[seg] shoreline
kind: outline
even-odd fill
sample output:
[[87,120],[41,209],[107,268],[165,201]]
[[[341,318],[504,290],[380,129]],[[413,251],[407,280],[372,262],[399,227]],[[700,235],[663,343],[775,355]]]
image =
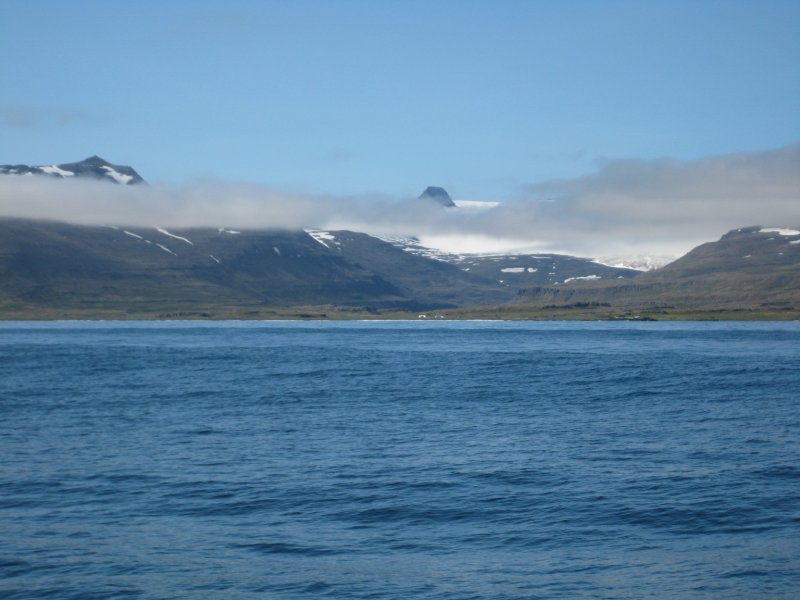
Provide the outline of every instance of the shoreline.
[[800,321],[800,310],[718,309],[694,310],[632,309],[577,310],[569,308],[521,309],[514,307],[468,308],[406,312],[402,311],[358,310],[327,308],[298,307],[272,310],[217,310],[135,311],[113,310],[60,310],[56,309],[0,311],[0,322],[107,321],[134,322],[139,321],[192,322],[239,321],[358,321],[364,322],[397,321],[437,322],[446,321],[546,321],[640,322],[679,321]]

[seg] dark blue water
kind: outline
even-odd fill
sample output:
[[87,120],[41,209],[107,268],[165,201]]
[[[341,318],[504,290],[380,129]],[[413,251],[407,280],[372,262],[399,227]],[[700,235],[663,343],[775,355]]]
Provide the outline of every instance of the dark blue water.
[[9,598],[797,598],[800,594],[800,323],[669,324],[665,323],[145,323],[0,323],[0,597]]

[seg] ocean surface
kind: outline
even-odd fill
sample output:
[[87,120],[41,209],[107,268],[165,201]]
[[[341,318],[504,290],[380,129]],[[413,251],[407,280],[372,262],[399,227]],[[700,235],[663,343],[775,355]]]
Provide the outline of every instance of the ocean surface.
[[630,598],[800,598],[800,323],[248,322],[0,322],[0,598],[435,598],[439,599]]

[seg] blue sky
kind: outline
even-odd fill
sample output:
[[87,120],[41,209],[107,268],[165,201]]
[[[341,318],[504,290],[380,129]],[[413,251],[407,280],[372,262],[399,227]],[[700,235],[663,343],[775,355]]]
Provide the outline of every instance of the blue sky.
[[180,183],[200,178],[259,183],[306,194],[416,196],[426,185],[441,185],[461,199],[508,200],[546,180],[591,174],[609,160],[668,157],[688,161],[719,154],[768,150],[800,141],[800,2],[788,1],[461,1],[151,1],[121,2],[4,0],[0,33],[0,163],[44,164],[75,161],[93,154],[134,167],[150,182]]

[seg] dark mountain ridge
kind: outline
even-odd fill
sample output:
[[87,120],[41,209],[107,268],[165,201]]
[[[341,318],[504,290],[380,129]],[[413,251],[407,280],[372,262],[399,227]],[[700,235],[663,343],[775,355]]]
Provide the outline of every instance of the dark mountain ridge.
[[428,186],[418,198],[421,200],[429,200],[446,207],[455,207],[456,205],[446,190],[442,187]]
[[78,162],[53,165],[32,166],[19,164],[15,165],[0,165],[0,174],[15,175],[47,175],[52,177],[63,178],[73,177],[80,178],[89,178],[107,181],[125,185],[132,185],[145,183],[143,178],[130,166],[113,164],[95,155]]
[[325,238],[306,231],[238,231],[204,228],[182,230],[157,228],[80,226],[59,222],[0,219],[0,314],[65,310],[111,310],[134,313],[165,313],[198,310],[240,310],[307,305],[325,305],[366,310],[382,309],[425,310],[471,304],[490,304],[508,301],[516,291],[491,280],[471,275],[454,266],[404,252],[381,240],[357,232],[324,232]]

